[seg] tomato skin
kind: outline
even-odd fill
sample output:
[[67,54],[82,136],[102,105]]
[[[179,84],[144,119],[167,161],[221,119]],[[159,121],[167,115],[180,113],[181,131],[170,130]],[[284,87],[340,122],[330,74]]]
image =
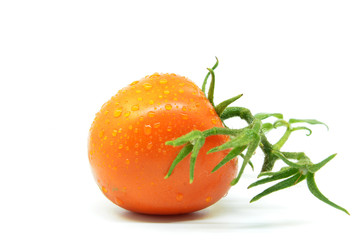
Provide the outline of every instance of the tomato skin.
[[173,74],[153,74],[131,84],[121,90],[107,102],[103,106],[97,114],[89,132],[88,149],[89,160],[96,182],[106,197],[119,206],[128,210],[141,213],[162,215],[187,213],[203,209],[213,204],[223,197],[229,189],[231,180],[235,177],[237,170],[237,159],[232,160],[215,172],[211,173],[212,169],[225,157],[228,151],[224,151],[206,154],[208,150],[224,143],[229,139],[225,136],[220,135],[208,137],[198,156],[196,163],[193,183],[189,184],[189,177],[190,155],[181,161],[168,179],[164,179],[173,161],[182,147],[176,147],[165,145],[166,141],[175,139],[195,129],[204,130],[214,127],[223,127],[221,120],[204,94],[195,84],[186,78]]

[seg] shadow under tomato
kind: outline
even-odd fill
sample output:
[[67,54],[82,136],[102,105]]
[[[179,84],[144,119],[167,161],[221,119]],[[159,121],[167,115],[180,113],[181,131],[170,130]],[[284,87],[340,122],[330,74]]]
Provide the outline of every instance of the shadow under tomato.
[[178,215],[150,215],[132,212],[121,208],[113,204],[105,205],[104,203],[95,205],[95,213],[100,216],[108,220],[115,221],[123,221],[139,223],[156,223],[158,227],[162,228],[165,223],[175,223],[171,225],[173,229],[182,229],[187,225],[189,229],[197,231],[207,229],[213,231],[232,229],[265,229],[270,228],[293,227],[307,224],[309,222],[304,219],[294,218],[287,214],[288,209],[282,207],[278,205],[268,204],[254,205],[246,204],[246,199],[238,199],[238,201],[230,199],[220,202],[206,209],[191,213]]
[[191,213],[176,215],[150,215],[132,212],[128,211],[122,212],[119,214],[121,218],[128,220],[137,222],[156,223],[165,223],[184,222],[189,221],[200,220],[205,218],[209,215],[207,210],[202,210],[200,211]]

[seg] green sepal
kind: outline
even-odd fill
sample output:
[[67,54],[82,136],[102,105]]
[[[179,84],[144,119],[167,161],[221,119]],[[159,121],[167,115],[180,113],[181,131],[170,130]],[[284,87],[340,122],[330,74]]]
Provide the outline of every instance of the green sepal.
[[289,169],[285,169],[278,172],[274,172],[272,176],[267,178],[262,179],[255,182],[248,186],[248,189],[252,187],[254,187],[263,184],[267,183],[281,179],[283,179],[291,176],[297,173],[298,171],[298,169],[294,168],[287,168]]
[[322,161],[316,164],[315,164],[308,166],[307,167],[308,171],[312,173],[315,173],[316,172],[325,165],[337,155],[338,154],[332,154],[332,155],[328,157]]
[[309,189],[312,194],[320,200],[327,204],[328,204],[333,207],[344,212],[349,215],[350,215],[348,211],[342,207],[334,203],[324,196],[319,190],[316,184],[314,177],[314,173],[308,173],[307,176],[307,184]]
[[262,192],[251,199],[250,203],[253,202],[254,202],[265,196],[270,194],[271,193],[287,188],[295,185],[304,180],[306,177],[305,175],[299,174],[297,172],[297,174],[272,186],[268,188]]
[[283,119],[283,114],[279,113],[258,113],[254,115],[255,118],[261,120],[263,120],[270,117],[274,117],[279,119]]
[[174,146],[180,146],[185,144],[191,142],[195,141],[196,139],[203,138],[203,134],[202,132],[198,130],[194,130],[176,139],[171,141],[168,141],[164,144]]
[[289,123],[291,124],[296,123],[306,123],[314,125],[317,124],[321,124],[325,126],[326,126],[326,127],[329,131],[329,127],[324,123],[314,119],[289,119]]
[[167,179],[172,173],[177,164],[182,160],[192,151],[193,147],[193,145],[189,143],[183,147],[180,151],[177,156],[172,163],[167,174],[164,178]]
[[246,153],[243,159],[243,163],[236,178],[233,179],[230,184],[233,186],[233,185],[237,184],[239,180],[242,175],[245,168],[248,163],[249,163],[252,156],[259,145],[260,143],[260,138],[257,134],[254,138],[254,140],[250,143]]
[[283,167],[277,172],[275,172],[267,171],[259,173],[260,174],[256,177],[258,178],[266,176],[273,176],[277,174],[279,174],[279,172],[290,169],[290,167]]
[[211,149],[207,152],[210,153],[225,150],[231,148],[239,147],[242,146],[247,145],[257,136],[253,130],[249,129],[245,129],[244,131],[239,134],[239,135],[225,143],[221,145]]
[[295,127],[291,129],[292,133],[294,131],[302,130],[306,130],[309,132],[305,135],[310,136],[312,134],[312,130],[306,127],[300,126],[302,127]]
[[205,142],[205,138],[199,138],[195,143],[192,150],[190,162],[190,183],[192,183],[194,179],[194,171],[196,159],[200,150],[204,144]]
[[[209,71],[206,76],[203,82],[202,87],[202,92],[206,93],[205,92],[207,81],[210,75],[210,71]],[[216,58],[216,62],[212,68],[212,70],[215,70],[217,67],[219,63],[219,61],[217,57],[214,58]]]
[[211,80],[208,93],[207,97],[211,104],[214,106],[214,97],[215,81],[215,75],[213,69],[207,68],[207,69],[211,74]]
[[243,94],[240,94],[236,96],[222,102],[215,107],[215,109],[216,113],[220,116],[225,109],[232,103],[240,98]]
[[216,171],[221,167],[231,160],[238,156],[238,155],[246,148],[242,146],[240,147],[236,147],[229,152],[220,163],[215,166],[215,167],[212,171],[212,173]]
[[293,167],[298,169],[302,167],[302,165],[298,164],[288,160],[281,152],[277,151],[273,151],[273,154],[279,158],[284,162],[291,167]]

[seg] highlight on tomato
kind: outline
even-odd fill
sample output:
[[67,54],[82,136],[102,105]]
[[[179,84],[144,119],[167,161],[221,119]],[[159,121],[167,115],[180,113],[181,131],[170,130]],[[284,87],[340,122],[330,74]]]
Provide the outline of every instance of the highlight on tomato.
[[[189,213],[209,207],[226,195],[232,185],[236,184],[241,177],[246,166],[254,167],[251,158],[257,148],[261,148],[265,156],[262,168],[257,181],[251,184],[249,188],[276,181],[279,181],[253,198],[251,203],[269,194],[295,185],[305,179],[311,193],[324,202],[348,214],[347,210],[332,202],[318,190],[314,177],[315,173],[335,156],[334,154],[314,165],[304,152],[285,152],[281,149],[293,131],[304,130],[311,134],[311,129],[300,124],[326,124],[313,119],[294,119],[284,120],[281,113],[260,113],[253,115],[250,110],[242,107],[229,107],[233,102],[239,99],[242,95],[235,96],[216,105],[214,101],[215,79],[214,71],[218,65],[218,59],[216,64],[208,70],[201,89],[186,77],[174,74],[152,74],[132,83],[118,91],[116,95],[106,102],[96,115],[89,132],[88,145],[88,158],[96,183],[107,198],[118,206],[131,211],[146,214],[167,215]],[[284,135],[275,143],[270,143],[266,136],[268,132],[281,127],[285,128]],[[227,127],[226,120],[235,117],[245,122],[240,129],[231,129]],[[286,166],[276,171],[272,169],[276,161],[282,161]],[[209,78],[211,79],[207,93],[206,86]],[[275,118],[274,122],[266,121]]]

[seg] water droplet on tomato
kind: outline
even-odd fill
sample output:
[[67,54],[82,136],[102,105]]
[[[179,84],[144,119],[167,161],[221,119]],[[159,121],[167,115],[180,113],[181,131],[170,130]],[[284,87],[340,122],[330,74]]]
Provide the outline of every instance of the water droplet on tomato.
[[150,135],[152,131],[152,127],[149,125],[145,125],[144,128],[144,132],[146,135]]
[[179,93],[184,93],[184,90],[183,89],[179,89]]
[[149,83],[144,83],[146,84],[143,84],[144,89],[146,90],[150,90],[152,87],[153,86]]
[[135,81],[131,83],[130,86],[136,85],[139,81]]
[[176,200],[178,201],[182,201],[184,196],[182,195],[184,194],[178,193],[176,196]]
[[166,110],[171,110],[172,109],[172,105],[170,104],[166,104],[165,107]]
[[104,135],[104,130],[101,130],[99,133],[99,137],[102,138]]
[[133,105],[131,108],[132,111],[136,111],[139,110],[139,105]]
[[166,94],[166,95],[170,93],[170,91],[168,90],[164,90],[164,94]]
[[160,82],[160,84],[166,84],[167,82],[167,80],[166,79],[162,79],[158,82]]
[[155,116],[155,112],[151,111],[149,112],[148,113],[148,117],[154,117]]
[[188,115],[185,113],[181,113],[181,118],[185,120],[188,119]]
[[122,109],[116,109],[115,111],[114,109],[113,115],[114,117],[118,117],[121,116],[122,112]]
[[116,129],[112,131],[112,136],[114,136],[115,138],[116,134],[117,136],[118,130],[116,130]]
[[125,162],[126,165],[129,165],[130,164],[130,160],[128,159],[126,159]]
[[206,202],[210,202],[212,199],[210,196],[205,199]]
[[156,122],[158,123],[154,123],[154,128],[159,128],[161,124],[160,122]]
[[151,143],[153,142],[149,142],[146,147],[149,151],[151,149],[153,144]]
[[128,117],[130,115],[130,111],[128,111],[123,115],[126,117]]
[[167,129],[168,132],[171,132],[172,131],[172,127],[168,126]]

